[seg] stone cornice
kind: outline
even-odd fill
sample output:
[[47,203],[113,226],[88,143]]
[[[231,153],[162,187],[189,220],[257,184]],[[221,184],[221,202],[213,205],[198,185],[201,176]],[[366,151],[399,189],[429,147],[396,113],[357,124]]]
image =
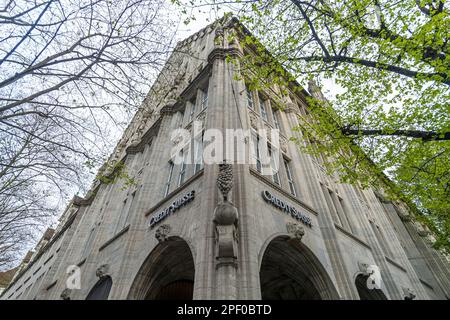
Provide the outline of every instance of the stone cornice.
[[[150,144],[154,136],[156,136],[159,130],[162,118],[161,116],[145,133],[137,144],[131,145],[126,148],[126,154],[135,154],[143,151],[145,147],[146,144]],[[164,106],[163,109],[167,107],[169,106]],[[169,107],[172,108],[172,106]]]
[[197,75],[180,94],[178,100],[176,104],[174,104],[173,109],[175,111],[179,111],[183,109],[186,101],[188,101],[193,90],[197,89],[198,84],[205,78],[209,76],[212,69],[212,64],[208,63]]
[[209,64],[212,64],[215,59],[224,59],[229,56],[242,57],[243,55],[238,48],[214,48],[209,54],[207,60]]
[[75,195],[73,199],[73,204],[77,206],[86,206],[90,205],[95,197],[95,192],[92,192],[89,196],[85,198],[81,197]]

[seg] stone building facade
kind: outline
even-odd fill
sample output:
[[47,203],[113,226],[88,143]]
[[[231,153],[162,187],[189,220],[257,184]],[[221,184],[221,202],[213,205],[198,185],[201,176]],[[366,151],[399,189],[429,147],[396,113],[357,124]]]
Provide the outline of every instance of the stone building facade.
[[[298,124],[298,115],[305,115],[308,108],[306,96],[321,94],[312,84],[308,90],[292,90],[285,96],[277,86],[259,92],[251,91],[237,75],[239,67],[227,60],[227,56],[239,56],[244,50],[231,34],[240,35],[239,21],[221,19],[180,42],[102,171],[105,176],[112,175],[122,162],[135,183],[125,189],[120,182],[108,184],[96,180],[85,198],[75,197],[66,209],[55,232],[16,275],[0,299],[323,299],[446,299],[450,297],[450,277],[448,260],[430,247],[430,233],[414,220],[405,205],[388,201],[377,191],[338,183],[324,172],[320,160],[303,153],[289,137],[302,134],[290,130]],[[280,129],[279,172],[263,176],[257,159],[256,163],[174,163],[171,152],[174,142],[170,135],[175,129],[182,128],[192,132],[195,120],[201,124],[201,134],[192,136],[191,142],[205,139],[203,132],[209,129],[242,129],[254,132],[242,142],[249,145],[257,136],[256,129]],[[197,157],[200,151],[194,147],[189,156]],[[277,108],[281,100],[284,108]],[[258,151],[251,154],[258,159]]]

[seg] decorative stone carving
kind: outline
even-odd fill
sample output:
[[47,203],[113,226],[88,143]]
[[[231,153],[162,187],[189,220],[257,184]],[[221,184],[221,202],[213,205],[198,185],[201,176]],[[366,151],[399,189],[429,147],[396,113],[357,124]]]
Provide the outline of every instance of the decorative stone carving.
[[221,164],[219,164],[219,172],[218,176],[217,183],[218,188],[222,194],[224,202],[228,201],[228,194],[231,189],[233,184],[232,180],[233,178],[232,165],[225,162]]
[[300,225],[297,223],[292,222],[288,222],[286,225],[287,232],[291,235],[292,235],[292,238],[301,241],[305,233],[304,228]]
[[155,237],[160,243],[168,240],[171,230],[171,229],[170,225],[166,224],[163,224],[156,229],[155,233]]
[[413,300],[417,297],[416,296],[413,291],[409,288],[404,288],[403,286],[402,290],[403,289],[404,296],[404,300]]
[[216,29],[215,34],[214,42],[215,46],[219,47],[223,46],[224,34],[224,29],[221,27],[220,27]]
[[298,113],[298,108],[296,104],[292,102],[287,102],[285,105],[284,112],[287,113]]
[[161,108],[159,113],[162,115],[169,114],[169,115],[174,113],[175,112],[173,107],[174,107],[177,102],[175,99],[169,99],[165,105]]
[[369,275],[368,271],[367,271],[369,267],[369,264],[367,263],[362,262],[358,262],[358,267],[360,271],[363,275]]
[[71,300],[70,295],[72,290],[68,288],[65,288],[62,292],[60,296],[62,299],[63,300]]
[[418,233],[420,237],[426,237],[429,233],[429,232],[426,226],[422,225],[421,223],[416,221],[415,223],[414,221],[414,226]]
[[239,48],[240,46],[239,44],[238,37],[235,30],[234,29],[230,29],[231,31],[229,38],[229,45],[232,46]]
[[251,126],[255,129],[257,129],[258,123],[257,117],[252,113],[249,114],[250,118],[250,122]]
[[400,209],[396,210],[398,215],[402,221],[407,222],[411,221],[412,219],[411,215],[408,213]]
[[238,244],[237,229],[238,215],[237,208],[232,203],[228,201],[228,194],[232,187],[232,165],[230,164],[224,163],[219,165],[219,173],[217,181],[217,185],[223,197],[223,201],[219,203],[215,209],[214,214],[216,249],[217,268],[224,265],[231,265],[237,268],[237,242]]
[[174,80],[174,85],[177,87],[181,85],[183,81],[183,80],[185,77],[186,71],[186,66],[184,66],[184,70],[185,69],[183,72],[178,73]]
[[105,277],[109,274],[109,266],[108,264],[104,264],[100,266],[96,269],[96,276],[101,279]]

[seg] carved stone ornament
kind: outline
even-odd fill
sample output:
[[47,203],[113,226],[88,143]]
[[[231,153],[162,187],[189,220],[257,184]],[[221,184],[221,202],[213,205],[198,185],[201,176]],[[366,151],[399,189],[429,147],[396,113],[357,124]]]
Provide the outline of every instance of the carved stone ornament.
[[294,113],[298,112],[298,108],[296,104],[292,102],[288,102],[284,105],[286,105],[284,110],[286,114],[287,113]]
[[109,273],[109,266],[108,264],[104,264],[100,266],[96,269],[96,276],[101,279],[108,275]]
[[417,297],[416,296],[413,291],[409,288],[404,288],[403,286],[402,290],[403,289],[404,296],[404,300],[413,300]]
[[362,262],[358,262],[358,267],[360,271],[363,275],[369,275],[368,270],[367,272],[369,265],[370,264]]
[[216,29],[215,33],[214,44],[219,47],[223,46],[224,33],[224,29],[221,27],[220,27]]
[[224,202],[219,203],[215,209],[214,216],[214,222],[218,225],[226,226],[227,225],[235,225],[237,222],[238,217],[237,210],[234,206],[233,204],[228,201],[224,201]]
[[237,260],[237,243],[238,241],[237,232],[238,212],[236,207],[232,203],[228,201],[228,194],[232,188],[233,173],[231,164],[224,162],[223,164],[219,164],[219,172],[217,181],[217,185],[223,197],[223,201],[219,203],[215,209],[214,214],[215,231],[217,268],[224,265],[232,265],[233,267],[237,267],[236,258]]
[[185,77],[186,73],[186,69],[182,72],[178,73],[174,80],[174,85],[177,87],[181,85]]
[[426,237],[429,233],[429,232],[425,226],[420,223],[416,221],[415,223],[414,221],[414,225],[420,237]]
[[217,183],[218,188],[222,194],[224,202],[228,200],[228,194],[231,189],[232,189],[233,181],[233,174],[232,165],[225,162],[221,164],[219,164],[219,172],[218,176]]
[[63,300],[71,300],[70,295],[72,290],[68,288],[65,288],[62,292],[60,296],[62,299]]
[[292,238],[301,241],[305,233],[305,231],[303,227],[297,223],[292,222],[288,222],[286,225],[287,232],[291,235],[292,235]]
[[168,240],[171,230],[171,229],[170,225],[166,224],[163,224],[156,229],[155,233],[155,237],[160,243]]
[[250,122],[251,126],[255,129],[257,129],[258,124],[257,117],[252,113],[250,113]]

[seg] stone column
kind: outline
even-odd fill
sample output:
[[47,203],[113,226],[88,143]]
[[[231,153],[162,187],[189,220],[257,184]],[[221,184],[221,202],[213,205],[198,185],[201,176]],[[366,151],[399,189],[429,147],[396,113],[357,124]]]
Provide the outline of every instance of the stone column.
[[216,276],[217,280],[216,285],[216,290],[217,298],[224,299],[236,299],[237,295],[236,281],[238,246],[237,230],[238,224],[238,212],[235,206],[228,200],[228,195],[232,187],[233,179],[233,169],[231,164],[219,164],[219,175],[217,181],[217,185],[222,196],[222,201],[216,207],[214,213],[215,235],[215,260]]

